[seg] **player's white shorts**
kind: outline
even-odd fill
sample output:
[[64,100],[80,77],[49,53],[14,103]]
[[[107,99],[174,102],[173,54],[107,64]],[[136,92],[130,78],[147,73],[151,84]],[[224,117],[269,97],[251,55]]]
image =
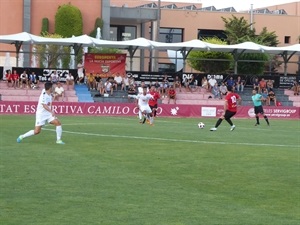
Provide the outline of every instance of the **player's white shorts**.
[[53,117],[53,115],[49,113],[50,114],[37,114],[36,117],[36,121],[35,126],[42,126],[46,124],[47,123],[49,123],[55,119],[57,118],[55,117]]
[[142,112],[151,113],[152,111],[150,107],[148,106],[150,105],[141,105],[143,106],[139,106],[139,108],[141,111]]

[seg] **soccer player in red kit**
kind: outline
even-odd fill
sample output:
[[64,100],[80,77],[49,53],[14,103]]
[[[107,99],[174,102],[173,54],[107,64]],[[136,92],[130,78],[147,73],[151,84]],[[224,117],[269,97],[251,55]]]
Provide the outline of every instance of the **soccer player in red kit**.
[[232,131],[235,129],[235,125],[232,123],[231,118],[236,114],[237,110],[237,105],[240,104],[241,100],[241,98],[238,94],[233,92],[233,87],[231,86],[227,86],[228,92],[225,98],[224,110],[224,114],[220,117],[216,123],[215,127],[211,128],[210,131],[216,131],[218,127],[222,122],[224,119],[229,123],[231,127],[230,131]]
[[153,97],[154,98],[150,99],[148,103],[152,111],[154,117],[156,117],[156,113],[158,105],[158,99],[160,99],[160,96],[154,85],[152,85],[149,92]]

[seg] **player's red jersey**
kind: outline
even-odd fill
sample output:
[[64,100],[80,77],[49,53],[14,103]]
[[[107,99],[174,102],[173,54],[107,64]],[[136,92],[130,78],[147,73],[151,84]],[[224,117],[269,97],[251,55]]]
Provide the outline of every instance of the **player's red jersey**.
[[232,112],[237,112],[237,100],[241,98],[240,97],[237,93],[233,93],[231,92],[227,94],[225,98],[225,101],[227,101],[228,105],[227,111],[228,110]]
[[150,91],[149,94],[150,94],[154,97],[153,98],[149,100],[148,104],[150,105],[148,106],[153,106],[157,105],[157,102],[160,97],[159,93],[155,91]]

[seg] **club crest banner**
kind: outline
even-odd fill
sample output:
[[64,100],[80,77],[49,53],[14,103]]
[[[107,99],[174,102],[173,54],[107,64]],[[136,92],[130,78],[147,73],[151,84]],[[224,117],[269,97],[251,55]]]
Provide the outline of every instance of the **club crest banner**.
[[92,73],[93,74],[99,73],[100,74],[109,74],[113,75],[117,73],[123,74],[125,73],[126,55],[127,54],[104,54],[90,53],[86,53],[85,55],[85,59],[84,66],[86,74]]

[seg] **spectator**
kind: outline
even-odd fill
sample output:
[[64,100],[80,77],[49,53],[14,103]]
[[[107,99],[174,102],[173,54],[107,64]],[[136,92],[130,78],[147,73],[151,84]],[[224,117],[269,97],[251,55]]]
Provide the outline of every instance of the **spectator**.
[[57,82],[57,85],[54,90],[54,101],[59,100],[59,97],[63,98],[62,99],[63,102],[64,100],[65,94],[64,89],[61,83],[59,82]]
[[238,76],[236,82],[236,88],[237,92],[243,92],[244,88],[244,81],[240,78],[242,77]]
[[28,76],[26,72],[26,70],[24,70],[22,74],[20,76],[20,88],[24,89],[23,88],[24,86],[28,88],[29,87],[28,84],[29,86],[28,80]]
[[33,70],[29,76],[29,84],[32,89],[38,88],[39,86],[39,81],[38,77],[35,73]]
[[124,91],[127,91],[129,87],[129,79],[127,74],[125,73],[123,77],[123,82],[122,80],[123,83]]
[[99,73],[98,73],[94,76],[95,82],[95,89],[98,90],[98,86],[100,81],[101,81],[101,77]]
[[192,92],[192,88],[191,90],[192,87],[193,77],[192,77],[189,79],[186,77],[184,81],[184,85],[187,92],[188,91]]
[[171,86],[170,87],[168,91],[168,103],[169,105],[171,98],[174,102],[175,105],[176,103],[176,91],[173,85]]
[[212,90],[215,85],[216,83],[217,85],[217,79],[216,81],[215,76],[210,76],[212,77],[208,80],[209,86],[209,91],[213,91]]
[[53,71],[50,76],[50,82],[53,84],[55,84],[60,81],[59,76],[58,76],[56,71]]
[[274,81],[269,79],[266,84],[268,92],[269,90],[275,88],[273,87],[274,85]]
[[206,77],[203,77],[201,82],[201,86],[208,91],[209,89],[209,85]]
[[77,76],[78,74],[77,80],[76,78],[78,84],[80,84],[84,82],[84,67],[82,63],[82,61],[81,59],[77,65]]
[[97,89],[99,92],[100,96],[103,96],[105,91],[105,84],[104,86],[105,82],[101,79],[98,84],[98,89]]
[[218,99],[216,98],[221,99],[220,91],[217,83],[216,82],[212,89],[212,94],[214,95],[214,99]]
[[235,83],[235,82],[232,76],[227,80],[226,85],[227,83],[227,87],[230,86],[233,88],[234,91]]
[[74,88],[74,77],[71,73],[70,71],[66,76],[66,80],[67,90],[69,90],[69,87],[70,85],[73,90]]
[[161,96],[167,97],[168,93],[169,84],[168,77],[167,75],[164,75],[164,79],[162,81],[161,86],[160,90],[161,88]]
[[19,89],[20,83],[19,84],[20,77],[16,70],[14,70],[12,76],[11,74],[12,80],[12,85],[15,89],[16,88],[18,87]]
[[128,94],[128,102],[132,102],[132,99],[136,99],[137,91],[135,87],[133,86],[135,85],[130,85],[127,92]]
[[270,89],[268,93],[267,104],[268,105],[270,106],[271,101],[274,102],[274,105],[277,106],[277,101],[275,93],[273,90],[274,89]]
[[294,81],[292,88],[292,89],[294,93],[294,95],[299,95],[300,93],[300,84],[296,81]]
[[91,90],[95,89],[96,91],[96,81],[94,75],[91,73],[90,72],[87,76],[87,84],[88,90]]
[[258,93],[259,89],[259,82],[258,78],[255,78],[255,79],[253,83],[253,89],[257,91]]
[[13,85],[13,80],[11,70],[7,70],[6,73],[5,78],[7,83],[7,87],[9,87]]
[[219,88],[220,92],[220,97],[222,100],[222,96],[226,96],[227,92],[228,92],[227,87],[223,81]]
[[104,85],[104,93],[109,94],[109,92],[112,97],[113,94],[113,84],[108,80],[110,79],[107,79]]
[[259,82],[259,91],[257,92],[262,93],[262,89],[263,90],[267,88],[267,84],[265,80],[263,79],[265,78],[261,78],[261,80]]
[[114,78],[114,85],[116,92],[118,89],[119,86],[121,91],[124,89],[123,80],[123,78],[122,77],[118,72]]
[[176,88],[174,89],[179,88],[180,93],[181,91],[181,86],[182,88],[181,79],[178,77],[180,76],[176,76],[174,80],[175,87]]
[[[265,88],[262,92],[261,97],[262,95],[261,102],[262,103],[265,105],[266,105],[268,97],[268,90],[266,89]],[[257,93],[257,90],[256,91]]]

